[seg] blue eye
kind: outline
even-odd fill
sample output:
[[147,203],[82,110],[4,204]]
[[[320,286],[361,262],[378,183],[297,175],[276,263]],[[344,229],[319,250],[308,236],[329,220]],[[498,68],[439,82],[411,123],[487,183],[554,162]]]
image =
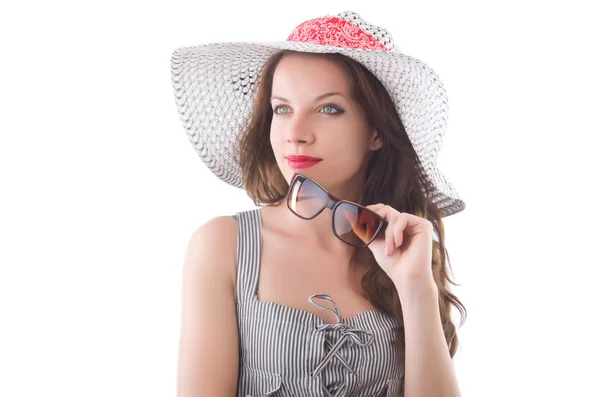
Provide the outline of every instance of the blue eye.
[[[334,115],[337,116],[345,112],[343,110],[334,105],[322,105],[324,106],[320,109],[325,111],[322,113],[328,114],[334,116]],[[330,109],[328,110],[325,109]]]
[[[332,105],[325,105],[320,109],[326,114],[332,114],[330,115],[342,113],[342,111],[336,107]],[[325,110],[328,109],[329,109],[329,111]],[[326,111],[323,111],[324,110]]]
[[[325,105],[321,108],[321,112],[325,114],[331,115],[335,115],[343,113],[343,110],[342,110],[337,107],[333,105]],[[287,106],[283,105],[278,105],[273,108],[273,113],[277,115],[283,115],[287,113],[289,113],[289,109]],[[285,111],[280,111],[281,109],[285,109]]]
[[277,106],[273,109],[273,113],[276,114],[280,115],[283,114],[287,113],[287,111],[282,113],[278,111],[280,108],[284,108],[288,109],[287,108],[286,106],[279,105]]

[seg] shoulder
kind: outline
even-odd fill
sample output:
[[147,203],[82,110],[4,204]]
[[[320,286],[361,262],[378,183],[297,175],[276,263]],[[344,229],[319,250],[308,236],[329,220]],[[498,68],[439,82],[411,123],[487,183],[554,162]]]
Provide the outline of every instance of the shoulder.
[[203,277],[214,279],[225,279],[233,285],[235,278],[237,239],[237,222],[235,218],[231,216],[217,216],[210,219],[195,229],[190,236],[186,250],[185,266],[189,273],[194,273]]
[[219,216],[209,220],[195,229],[191,234],[187,248],[182,280],[181,311],[181,319],[178,367],[178,387],[181,391],[178,395],[205,395],[234,396],[239,364],[238,332],[236,314],[236,305],[233,275],[236,252],[236,220],[230,216]]
[[217,216],[210,219],[195,229],[191,237],[197,236],[208,237],[211,235],[218,234],[218,237],[226,237],[231,234],[236,235],[237,233],[237,221],[231,214],[226,216]]
[[221,248],[227,248],[233,244],[235,246],[237,238],[237,220],[232,216],[217,216],[210,219],[195,229],[192,234],[189,243],[192,246],[200,248],[212,248],[218,253],[224,250]]

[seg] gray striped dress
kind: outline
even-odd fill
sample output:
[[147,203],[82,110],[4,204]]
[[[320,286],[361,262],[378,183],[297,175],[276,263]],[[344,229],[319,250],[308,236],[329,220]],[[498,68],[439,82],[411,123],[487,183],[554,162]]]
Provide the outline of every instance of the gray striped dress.
[[393,343],[397,336],[398,321],[394,318],[377,310],[366,311],[349,318],[343,318],[333,299],[326,294],[316,294],[306,298],[313,304],[324,310],[331,310],[337,315],[338,323],[328,324],[319,316],[307,311],[257,299],[262,239],[262,224],[259,208],[236,213],[238,235],[237,244],[237,266],[236,301],[239,332],[239,372],[237,397],[284,397],[379,397],[403,395],[403,370],[400,356]]

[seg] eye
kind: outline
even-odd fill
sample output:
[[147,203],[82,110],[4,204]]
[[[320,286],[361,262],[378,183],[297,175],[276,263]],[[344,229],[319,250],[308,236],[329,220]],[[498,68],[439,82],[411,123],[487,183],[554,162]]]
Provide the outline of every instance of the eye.
[[320,109],[326,114],[334,114],[341,113],[341,110],[336,107],[337,106],[329,105],[325,105]]
[[289,110],[286,106],[280,105],[274,107],[273,112],[274,114],[278,114],[279,115],[287,113],[287,111],[283,112],[279,112],[279,109],[287,109]]

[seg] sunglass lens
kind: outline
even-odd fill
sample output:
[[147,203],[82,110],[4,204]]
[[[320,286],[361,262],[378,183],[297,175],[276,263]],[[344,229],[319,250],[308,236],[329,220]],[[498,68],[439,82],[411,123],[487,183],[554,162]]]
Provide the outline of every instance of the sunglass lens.
[[347,203],[341,203],[336,209],[334,213],[334,231],[338,237],[349,244],[361,247],[365,246],[371,241],[383,222],[382,220],[369,211],[355,205]]
[[300,177],[293,180],[290,192],[287,198],[289,208],[297,215],[304,218],[312,218],[325,208],[328,200],[326,193],[320,187],[310,180]]

